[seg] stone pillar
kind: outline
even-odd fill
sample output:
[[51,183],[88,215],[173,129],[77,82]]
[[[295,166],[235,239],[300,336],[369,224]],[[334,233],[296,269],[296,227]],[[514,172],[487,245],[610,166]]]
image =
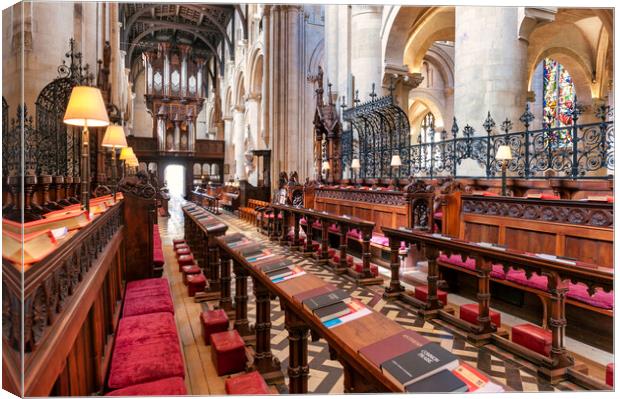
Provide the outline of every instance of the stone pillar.
[[244,180],[248,177],[246,177],[244,161],[244,124],[245,119],[244,114],[244,107],[241,105],[236,105],[233,110],[233,141],[235,144],[234,150],[235,168],[235,174],[240,180]]
[[[337,82],[338,76],[338,47],[340,41],[338,35],[339,26],[338,15],[338,9],[346,7],[341,5],[325,5],[325,52],[326,56],[325,61],[327,80],[333,83],[338,83]],[[339,86],[336,84],[336,89]]]
[[233,145],[225,145],[225,156],[224,163],[229,165],[229,173],[224,176],[225,182],[232,177],[234,177],[235,172],[232,167],[234,160],[234,152],[230,150],[235,147],[233,140],[233,120],[231,116],[226,116],[222,119],[223,129],[223,138],[225,141],[225,143],[233,143]]
[[[455,16],[455,74],[454,97],[454,113],[461,128],[468,124],[472,126],[479,135],[484,133],[482,126],[489,110],[496,122],[510,118],[516,126],[524,109],[527,90],[527,43],[514,34],[509,34],[509,27],[518,27],[518,7],[467,7],[456,7]],[[483,21],[493,21],[487,24]]]
[[[260,139],[260,131],[261,117],[260,108],[261,95],[257,93],[250,93],[247,98],[246,103],[247,116],[246,125],[250,125],[251,141],[254,145],[254,149],[264,148]],[[249,182],[253,185],[257,185],[258,181],[258,168],[255,168],[247,177]]]
[[364,101],[368,97],[374,82],[377,94],[381,94],[382,71],[381,58],[381,36],[382,6],[366,5],[351,5],[351,72],[354,78],[354,88],[359,91],[360,100]]

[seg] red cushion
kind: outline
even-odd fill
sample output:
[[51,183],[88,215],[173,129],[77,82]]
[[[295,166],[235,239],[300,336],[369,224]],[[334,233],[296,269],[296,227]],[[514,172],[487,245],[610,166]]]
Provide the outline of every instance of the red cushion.
[[162,250],[160,246],[159,248],[155,247],[153,253],[153,264],[158,267],[162,267],[165,263],[163,250]]
[[189,254],[187,255],[181,255],[178,259],[179,266],[180,268],[183,266],[187,265],[191,265],[195,263],[194,260],[193,255]]
[[541,194],[541,199],[546,200],[559,200],[560,198],[560,197],[556,195],[546,194]]
[[[340,263],[340,255],[339,253],[335,253],[332,258],[332,261],[335,263]],[[346,258],[346,262],[350,267],[353,266],[353,257],[351,256],[347,256]]]
[[[361,262],[355,262],[353,267],[354,269],[357,273],[361,273],[363,269],[363,263]],[[378,274],[378,269],[377,265],[371,264],[370,267],[370,271],[373,276],[377,276]]]
[[115,390],[108,393],[104,396],[176,396],[187,395],[186,387],[183,378],[179,377],[173,377],[171,378],[166,378],[151,382],[129,386],[125,388]]
[[187,275],[188,294],[191,297],[195,296],[196,292],[203,291],[206,287],[206,279],[203,273],[199,274],[191,275]]
[[168,312],[174,314],[174,307],[170,293],[163,293],[139,296],[126,297],[124,302],[123,311],[123,317],[162,312]]
[[138,290],[146,288],[159,288],[168,287],[168,283],[167,279],[163,278],[150,278],[148,279],[144,279],[127,282],[126,287],[126,291],[129,292],[133,290]]
[[300,224],[305,225],[307,224],[307,220],[305,218],[301,218],[299,222]]
[[613,290],[609,292],[604,292],[601,288],[597,288],[596,292],[592,297],[587,291],[587,287],[585,284],[581,283],[574,284],[570,282],[567,297],[578,301],[586,303],[599,308],[612,310],[614,307],[614,295]]
[[551,351],[552,335],[550,331],[538,326],[530,324],[523,324],[512,327],[512,341],[520,345],[545,356],[549,356]]
[[195,264],[191,264],[193,265],[187,265],[182,267],[182,272],[185,274],[197,274],[201,273],[201,271],[200,267]]
[[212,344],[211,356],[216,368],[218,375],[230,374],[242,371],[245,369],[247,359],[245,353],[245,345],[237,330],[228,331],[215,333],[210,336],[211,346]]
[[178,248],[180,249],[176,250],[176,257],[178,258],[184,255],[189,255],[192,253],[188,246],[183,248]]
[[606,375],[605,379],[607,385],[614,386],[614,363],[608,363],[606,367],[606,371],[605,375]]
[[169,313],[156,313],[146,315],[126,317],[122,318],[118,330],[111,361],[108,383],[109,387],[115,389],[172,377],[184,377],[184,366],[173,316]]
[[533,273],[530,279],[527,279],[526,275],[524,270],[520,270],[510,269],[506,276],[506,280],[514,282],[521,285],[541,290],[546,291],[548,286],[548,280],[546,276],[542,276],[537,274],[538,273]]
[[[471,258],[467,258],[464,262],[459,254],[454,254],[449,257],[444,254],[440,254],[438,260],[442,262],[461,267],[471,270],[476,270],[475,259]],[[498,264],[492,264],[492,270],[490,273],[490,277],[501,279],[506,279],[506,274],[503,269],[503,266]]]
[[338,233],[340,232],[340,228],[335,224],[331,224],[327,230],[333,233]]
[[[414,293],[414,297],[424,302],[428,301],[427,300],[428,294],[428,286],[417,286],[419,287],[415,287]],[[445,305],[447,304],[447,293],[443,291],[438,289],[437,292],[438,299]]]
[[[477,326],[478,322],[477,318],[479,313],[478,304],[465,304],[460,306],[459,318]],[[498,329],[501,325],[501,314],[497,312],[490,309],[489,314],[492,322]]]
[[361,240],[361,233],[356,229],[352,229],[347,232],[346,236],[357,240]]
[[201,313],[200,318],[202,327],[203,337],[206,345],[210,345],[210,336],[215,333],[227,331],[229,326],[229,320],[227,315],[225,311],[221,309],[210,311],[206,311]]
[[378,245],[389,247],[389,239],[386,237],[382,235],[373,234],[373,235],[371,238],[371,242],[374,243]]
[[226,379],[225,384],[226,393],[230,395],[265,395],[270,393],[267,385],[260,373],[257,370],[249,373],[233,377]]
[[179,251],[181,249],[185,248],[189,249],[190,248],[188,244],[186,243],[181,243],[179,244],[175,244],[174,247],[175,252]]
[[433,214],[433,218],[436,219],[442,219],[443,217],[443,212],[439,211]]
[[184,243],[185,241],[185,239],[181,238],[176,238],[178,239],[173,239],[173,245],[175,244]]

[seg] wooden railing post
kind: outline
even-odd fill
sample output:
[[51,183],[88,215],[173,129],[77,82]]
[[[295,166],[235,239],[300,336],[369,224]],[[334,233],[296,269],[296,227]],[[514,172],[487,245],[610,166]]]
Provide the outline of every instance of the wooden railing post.
[[400,257],[399,253],[400,247],[400,240],[389,236],[390,252],[390,263],[391,277],[389,285],[385,290],[383,297],[387,299],[393,299],[399,297],[400,293],[404,291],[404,287],[401,285],[399,272],[400,266]]
[[289,394],[306,394],[308,389],[307,385],[309,373],[309,369],[307,357],[308,351],[307,346],[309,326],[296,316],[295,312],[291,311],[289,308],[285,307],[285,326],[288,332],[289,346],[289,363],[287,372],[289,377]]
[[550,369],[542,368],[542,373],[548,377],[552,384],[562,379],[566,372],[566,369],[574,364],[574,360],[569,354],[564,345],[565,330],[566,326],[565,303],[566,295],[568,291],[568,281],[562,279],[557,272],[544,273],[548,279],[548,290],[552,296],[550,304],[551,306],[549,324],[552,335],[552,342],[550,355],[552,362]]
[[248,303],[247,281],[248,275],[243,266],[240,265],[237,261],[233,259],[233,269],[235,276],[235,318],[234,327],[244,339],[252,334],[248,319],[247,301]]

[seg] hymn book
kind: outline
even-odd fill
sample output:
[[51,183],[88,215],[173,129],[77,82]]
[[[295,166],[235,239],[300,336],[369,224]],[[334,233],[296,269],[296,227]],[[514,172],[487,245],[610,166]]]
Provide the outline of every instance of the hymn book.
[[358,353],[379,368],[381,364],[395,357],[411,350],[416,349],[431,342],[421,335],[411,330],[403,330],[403,331],[374,343],[361,348]]
[[345,302],[340,301],[327,306],[322,307],[317,309],[313,312],[318,319],[323,322],[343,316],[350,313],[351,311]]
[[412,384],[405,386],[405,392],[422,393],[452,393],[467,392],[468,388],[467,384],[465,383],[448,370],[443,370],[439,372]]
[[232,234],[226,235],[220,238],[223,242],[228,243],[236,242],[242,240],[246,238],[242,233],[234,233]]
[[327,284],[307,291],[304,291],[298,294],[293,295],[293,299],[297,299],[300,303],[309,298],[315,297],[324,294],[334,291],[338,289],[335,285],[331,284]]
[[400,355],[381,364],[381,368],[384,374],[393,382],[404,390],[407,385],[412,384],[439,372],[443,370],[452,370],[459,366],[459,362],[457,357],[436,343],[431,342],[423,346]]
[[341,302],[350,301],[350,297],[348,293],[341,289],[335,289],[337,290],[324,294],[311,298],[302,301],[302,305],[307,309],[313,312],[320,308],[332,305],[336,303]]

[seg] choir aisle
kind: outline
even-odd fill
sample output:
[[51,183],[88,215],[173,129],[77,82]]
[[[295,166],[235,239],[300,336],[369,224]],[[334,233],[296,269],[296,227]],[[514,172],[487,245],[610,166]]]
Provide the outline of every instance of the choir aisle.
[[[438,323],[425,321],[415,316],[407,310],[407,305],[400,303],[389,303],[382,299],[383,290],[381,286],[359,287],[349,278],[335,275],[307,258],[303,258],[268,240],[250,224],[224,211],[218,218],[229,226],[228,233],[241,232],[253,239],[260,239],[275,252],[289,257],[312,273],[347,291],[354,297],[402,325],[419,333],[456,354],[462,359],[493,377],[497,382],[502,383],[516,391],[534,392],[539,391],[580,390],[581,388],[568,381],[553,386],[537,379],[535,375],[527,370],[527,363],[495,347],[476,348],[457,335],[452,334]],[[195,395],[225,394],[224,385],[225,377],[218,377],[210,356],[210,349],[202,340],[199,313],[206,308],[208,303],[196,303],[187,294],[187,290],[182,281],[182,275],[178,270],[172,247],[172,239],[183,237],[182,199],[171,198],[169,218],[159,218],[159,226],[163,241],[166,264],[164,274],[170,280],[175,308],[175,315],[185,357],[187,393]],[[310,369],[307,392],[318,393],[343,393],[343,372],[340,362],[329,360],[329,348],[324,340],[308,343],[308,362]],[[286,374],[288,363],[288,334],[284,327],[284,315],[276,301],[271,301],[271,350],[280,361],[285,378],[285,385],[271,388],[274,393],[287,393],[288,378]],[[255,300],[249,287],[250,297],[248,303],[248,317],[251,323],[255,320]]]

